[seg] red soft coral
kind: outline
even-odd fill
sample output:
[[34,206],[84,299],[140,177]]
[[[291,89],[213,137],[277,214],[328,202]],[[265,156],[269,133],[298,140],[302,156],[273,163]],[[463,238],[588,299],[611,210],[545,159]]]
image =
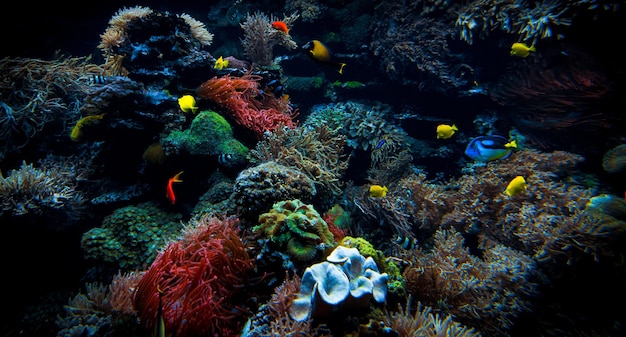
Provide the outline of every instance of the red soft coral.
[[270,93],[261,93],[259,86],[260,76],[247,73],[240,77],[228,75],[213,78],[201,84],[198,90],[198,96],[212,100],[228,111],[233,119],[239,124],[254,132],[260,140],[266,131],[273,131],[282,124],[293,129],[297,125],[295,121],[296,113],[287,99],[279,98]]
[[247,273],[253,268],[253,261],[249,256],[236,228],[239,219],[232,217],[222,220],[212,217],[204,217],[185,229],[180,240],[170,243],[157,257],[138,283],[134,301],[134,305],[144,327],[150,331],[155,327],[159,303],[158,289],[162,291],[162,308],[166,331],[178,337],[191,336],[236,336],[240,330],[243,316],[232,300],[238,289],[245,284]]

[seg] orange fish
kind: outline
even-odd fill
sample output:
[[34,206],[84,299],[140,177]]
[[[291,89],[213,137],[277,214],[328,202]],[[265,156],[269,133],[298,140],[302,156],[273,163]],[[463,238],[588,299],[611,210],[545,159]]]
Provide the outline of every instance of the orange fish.
[[284,32],[284,33],[288,35],[289,33],[289,29],[284,21],[275,21],[271,23],[271,24],[273,28]]
[[180,175],[184,172],[182,171],[181,171],[167,181],[168,182],[166,190],[166,196],[170,201],[172,205],[174,205],[176,200],[175,194],[173,188],[173,183],[178,183],[183,181],[179,179]]

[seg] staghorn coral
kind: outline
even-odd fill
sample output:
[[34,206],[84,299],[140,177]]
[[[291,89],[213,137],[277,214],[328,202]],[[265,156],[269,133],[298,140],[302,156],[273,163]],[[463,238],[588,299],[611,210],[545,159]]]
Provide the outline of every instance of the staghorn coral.
[[176,235],[181,227],[180,223],[181,215],[163,212],[153,203],[149,202],[120,208],[104,218],[101,226],[92,228],[83,234],[81,240],[81,245],[85,259],[98,261],[102,264],[111,265],[124,271],[140,268],[145,268],[154,258],[159,250],[168,240]]
[[[257,11],[252,14],[248,13],[244,21],[240,25],[244,32],[244,38],[241,40],[244,51],[244,55],[251,61],[254,67],[269,67],[274,64],[273,49],[277,44],[291,50],[297,48],[297,43],[291,39],[291,36],[283,32],[272,27],[271,22],[279,20],[273,16],[270,18],[263,13]],[[292,28],[295,21],[299,18],[299,14],[295,13],[284,17],[281,21],[285,22],[288,27]]]
[[272,207],[274,203],[278,201],[298,199],[305,203],[310,203],[317,192],[313,180],[303,173],[298,170],[280,164],[273,161],[268,161],[246,169],[240,172],[236,178],[232,194],[229,199],[231,205],[237,209],[237,214],[241,214],[242,218],[256,223],[258,214],[266,211]]
[[259,89],[261,76],[249,72],[239,77],[227,75],[215,77],[202,83],[197,91],[199,96],[214,101],[237,123],[252,131],[257,138],[261,139],[266,131],[273,131],[281,126],[287,126],[293,129],[297,124],[295,120],[297,113],[288,101],[276,97],[271,93],[261,94]]
[[238,336],[243,324],[243,312],[237,309],[235,295],[246,285],[247,275],[254,266],[253,261],[249,256],[241,239],[237,217],[220,218],[205,216],[185,227],[179,240],[171,242],[160,253],[138,283],[134,300],[134,306],[146,331],[152,331],[156,323],[156,317],[159,305],[159,289],[162,293],[162,306],[165,329],[178,337],[207,335]]
[[258,233],[267,238],[281,250],[297,261],[310,261],[314,259],[328,248],[335,245],[334,236],[330,231],[326,223],[318,212],[314,209],[312,205],[307,205],[296,198],[295,200],[280,201],[274,204],[268,213],[260,214],[258,220],[258,224],[252,228],[253,232]]
[[428,251],[420,249],[406,256],[410,265],[405,270],[403,274],[406,280],[406,287],[416,300],[428,306],[437,307],[447,314],[451,315],[464,324],[475,327],[480,331],[492,335],[503,335],[513,326],[513,320],[522,313],[530,310],[531,305],[530,298],[537,295],[537,285],[530,280],[537,277],[536,264],[530,257],[502,245],[497,245],[485,250],[482,259],[472,255],[464,245],[464,240],[460,233],[452,229],[450,230],[439,230],[435,233],[433,247]]
[[250,161],[255,164],[271,161],[293,168],[307,175],[315,183],[318,195],[331,197],[341,194],[342,183],[340,180],[343,176],[348,166],[349,157],[344,152],[345,136],[332,131],[323,124],[315,127],[279,128],[275,129],[273,133],[267,133],[264,137],[249,154]]

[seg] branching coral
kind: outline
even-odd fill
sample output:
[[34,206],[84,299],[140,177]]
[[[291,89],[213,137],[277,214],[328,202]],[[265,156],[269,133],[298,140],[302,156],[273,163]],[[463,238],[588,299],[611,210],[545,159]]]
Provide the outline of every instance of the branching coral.
[[251,73],[247,73],[240,77],[225,75],[221,77],[215,77],[202,83],[198,89],[199,96],[213,101],[226,111],[236,122],[253,132],[260,140],[267,131],[273,131],[282,125],[294,128],[297,124],[294,118],[298,115],[289,102],[270,94],[261,94],[259,89],[261,77]]
[[159,291],[162,291],[162,307],[166,330],[179,337],[207,335],[238,336],[242,326],[243,312],[237,308],[234,297],[240,288],[246,284],[247,274],[251,271],[253,264],[240,237],[237,218],[231,217],[222,220],[206,216],[184,228],[179,240],[170,243],[157,257],[138,283],[134,304],[143,325],[147,331],[152,331],[156,323],[156,318],[159,305]]
[[[279,45],[289,49],[297,49],[297,43],[291,39],[291,36],[282,31],[272,27],[272,22],[279,19],[272,17],[270,18],[266,15],[260,12],[251,14],[247,13],[245,21],[241,23],[241,27],[244,31],[244,38],[241,42],[244,50],[244,55],[257,67],[267,67],[272,65],[274,61],[273,54],[273,50],[274,46]],[[281,21],[285,22],[287,26],[291,28],[294,22],[299,18],[299,14],[294,13],[289,16],[284,17]]]

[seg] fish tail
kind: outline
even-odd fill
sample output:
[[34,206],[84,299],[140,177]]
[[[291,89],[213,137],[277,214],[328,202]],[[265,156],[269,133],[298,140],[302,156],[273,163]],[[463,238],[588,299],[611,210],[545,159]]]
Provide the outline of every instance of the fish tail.
[[343,74],[343,68],[344,68],[346,64],[344,63],[339,63],[339,67],[338,72],[341,74]]
[[184,181],[179,178],[180,176],[185,171],[181,171],[177,173],[172,179],[174,179],[171,181],[176,182],[182,182]]
[[536,49],[534,45],[533,45],[529,47],[529,51],[534,52],[536,52]]

